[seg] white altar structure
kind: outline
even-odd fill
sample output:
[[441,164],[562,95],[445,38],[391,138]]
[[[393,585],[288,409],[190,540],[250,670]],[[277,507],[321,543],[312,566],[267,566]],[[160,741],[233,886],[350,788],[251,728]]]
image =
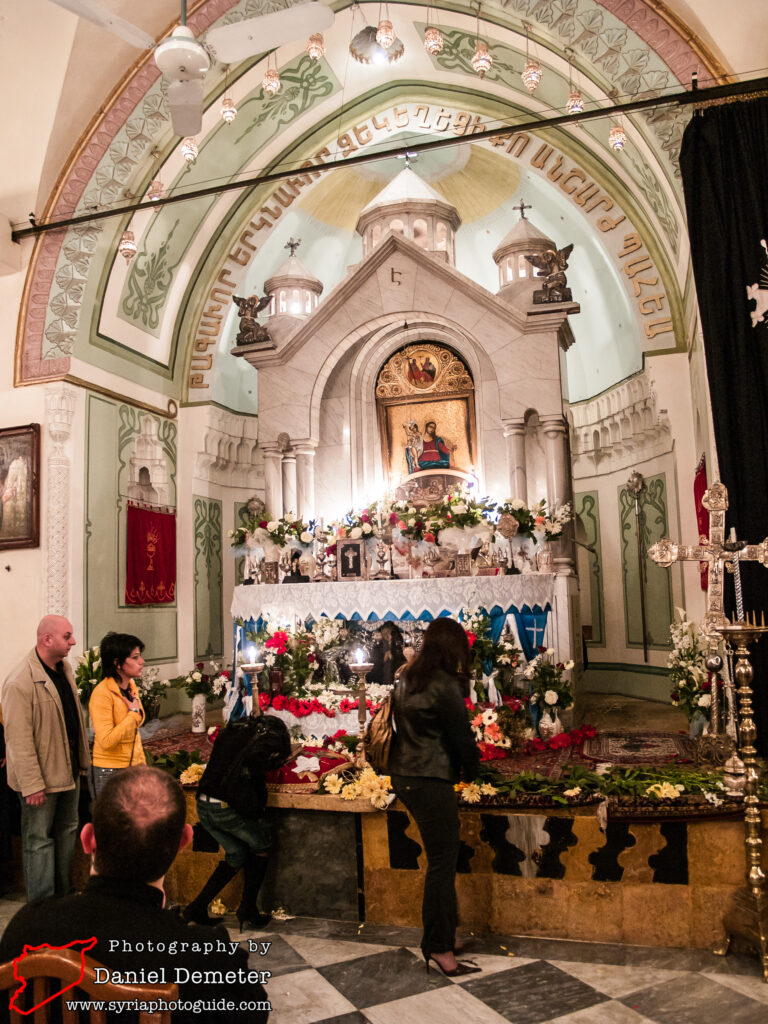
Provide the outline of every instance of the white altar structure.
[[[363,240],[363,258],[333,291],[320,299],[321,283],[300,262],[292,242],[288,259],[264,282],[271,300],[266,339],[236,345],[231,354],[258,369],[259,446],[264,456],[266,509],[272,519],[291,511],[304,519],[330,520],[388,495],[440,492],[440,499],[456,481],[472,481],[476,494],[518,498],[528,505],[544,499],[551,508],[573,500],[563,377],[564,354],[574,340],[567,319],[580,311],[575,301],[540,301],[542,279],[526,257],[556,252],[559,246],[537,229],[521,208],[519,220],[489,256],[498,266],[499,288],[495,295],[455,269],[459,212],[408,166],[360,212],[357,229]],[[325,615],[370,618],[456,614],[461,607],[537,608],[548,613],[548,641],[562,660],[580,660],[575,604],[577,584],[571,540],[554,544],[554,575],[475,577],[236,587],[231,614],[254,622],[263,611],[288,620]]]

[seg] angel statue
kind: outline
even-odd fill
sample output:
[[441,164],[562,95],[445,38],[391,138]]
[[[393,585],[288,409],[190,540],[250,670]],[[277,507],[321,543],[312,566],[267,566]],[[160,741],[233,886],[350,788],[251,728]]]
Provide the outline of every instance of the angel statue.
[[241,346],[271,340],[265,327],[257,322],[258,313],[266,307],[271,301],[270,296],[260,297],[253,295],[248,297],[233,296],[232,300],[237,306],[239,311],[238,315],[240,319],[240,329],[236,338],[236,345]]
[[538,270],[545,276],[542,289],[535,291],[533,295],[533,303],[564,302],[572,300],[571,290],[566,287],[567,282],[565,272],[568,265],[568,259],[573,249],[573,243],[559,250],[549,249],[541,254],[526,254],[525,258]]

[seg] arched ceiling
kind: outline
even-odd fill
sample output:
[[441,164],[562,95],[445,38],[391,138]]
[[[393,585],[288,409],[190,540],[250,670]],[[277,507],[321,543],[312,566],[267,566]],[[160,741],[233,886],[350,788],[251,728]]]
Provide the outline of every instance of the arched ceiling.
[[[301,166],[453,136],[458,146],[425,156],[414,168],[458,208],[463,224],[457,236],[457,269],[495,292],[497,271],[489,255],[515,220],[513,206],[525,197],[536,225],[561,245],[576,242],[568,278],[583,311],[572,323],[577,343],[568,353],[570,398],[588,397],[638,369],[644,353],[685,346],[688,257],[676,156],[687,114],[666,106],[624,118],[629,142],[619,157],[607,146],[608,122],[599,120],[529,133],[524,148],[510,139],[458,144],[476,129],[531,121],[562,112],[571,74],[589,108],[687,88],[694,69],[703,83],[734,72],[724,45],[738,45],[711,30],[715,4],[663,4],[655,0],[517,0],[484,4],[480,35],[489,43],[495,66],[481,82],[469,64],[475,37],[475,17],[467,4],[434,5],[447,44],[439,57],[428,57],[421,43],[428,10],[423,4],[390,3],[390,16],[407,52],[395,66],[362,66],[349,58],[348,43],[355,31],[378,18],[379,4],[339,5],[324,59],[314,64],[304,55],[304,38],[277,51],[282,90],[270,99],[261,88],[267,55],[226,70],[215,64],[206,79],[207,105],[196,164],[185,165],[165,111],[162,81],[148,56],[131,65],[129,49],[98,28],[82,25],[44,0],[29,0],[56,25],[72,56],[65,72],[55,61],[51,73],[61,97],[38,174],[42,191],[59,174],[44,215],[52,220],[95,208],[115,208],[144,193],[150,179],[159,176],[174,194],[274,169],[296,169],[288,182],[203,198],[45,235],[36,243],[18,329],[17,379],[27,381],[70,373],[127,377],[178,400],[215,400],[236,409],[253,411],[253,370],[227,356],[235,331],[231,293],[256,292],[282,259],[287,237],[302,237],[301,260],[323,281],[326,295],[362,255],[354,227],[359,210],[402,168],[396,156],[319,175]],[[284,5],[266,0],[204,0],[191,7],[189,23],[201,39],[210,27]],[[158,36],[174,18],[173,2],[104,2],[106,6]],[[526,48],[524,22],[545,75],[531,97],[519,79]],[[648,303],[627,263],[641,256],[649,264],[646,279],[659,281]],[[128,268],[116,254],[120,234],[131,224],[140,252]],[[102,107],[67,163],[63,152],[94,101]],[[237,100],[238,116],[231,126],[220,122],[217,109],[226,83]],[[753,32],[740,54],[759,70]],[[631,256],[626,238],[638,236]]]

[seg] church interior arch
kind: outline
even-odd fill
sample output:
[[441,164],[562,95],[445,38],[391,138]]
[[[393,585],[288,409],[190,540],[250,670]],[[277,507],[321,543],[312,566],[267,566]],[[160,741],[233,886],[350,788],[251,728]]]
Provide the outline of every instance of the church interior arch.
[[[235,572],[225,538],[246,498],[264,493],[279,433],[287,430],[298,459],[313,460],[318,514],[331,515],[334,494],[351,506],[375,497],[384,480],[375,403],[375,377],[392,352],[428,340],[454,348],[470,369],[476,391],[478,477],[502,499],[515,479],[511,439],[523,429],[528,502],[547,495],[546,436],[556,411],[534,395],[510,402],[509,365],[535,343],[496,329],[497,347],[425,292],[407,303],[398,299],[386,260],[416,260],[410,244],[441,273],[460,274],[476,303],[500,317],[502,287],[533,287],[534,271],[520,252],[495,265],[493,253],[523,216],[559,248],[574,243],[567,279],[580,312],[570,315],[557,340],[559,414],[568,424],[576,508],[589,506],[607,566],[619,549],[619,488],[633,459],[676,479],[674,516],[689,536],[697,529],[689,493],[700,456],[715,469],[677,157],[689,111],[661,106],[622,117],[627,143],[620,154],[609,147],[609,119],[547,127],[547,119],[563,110],[570,84],[579,87],[588,108],[689,89],[694,69],[705,86],[759,66],[755,41],[736,40],[709,3],[699,12],[681,0],[665,4],[508,0],[483,4],[480,29],[495,62],[482,80],[470,65],[477,17],[470,3],[437,4],[446,47],[438,56],[423,50],[426,6],[399,2],[390,10],[406,54],[397,64],[363,66],[348,56],[351,31],[376,18],[379,4],[338,2],[322,60],[311,62],[301,38],[274,53],[283,85],[272,98],[261,87],[268,54],[209,72],[197,160],[188,164],[170,125],[160,78],[150,59],[44,0],[30,0],[28,12],[14,12],[8,25],[26,40],[36,16],[37,49],[21,48],[44,85],[30,97],[39,128],[39,148],[10,173],[4,212],[19,226],[32,208],[41,222],[109,208],[116,216],[25,239],[1,282],[7,290],[5,340],[4,417],[11,423],[70,419],[63,442],[48,428],[43,452],[64,444],[73,486],[86,493],[96,467],[112,460],[142,432],[128,406],[159,422],[164,481],[175,480],[179,550],[200,552],[213,530],[222,566],[220,593],[205,626],[192,613],[200,600],[193,569],[179,561],[179,602],[165,615],[173,639],[159,644],[154,660],[172,667],[208,648],[226,658],[226,610]],[[55,600],[70,614],[85,642],[94,643],[117,614],[146,628],[147,613],[125,609],[117,582],[97,608],[91,564],[118,540],[98,531],[120,502],[117,481],[67,504],[65,531],[52,530],[39,551],[23,553],[23,572],[43,581],[17,610],[18,620]],[[257,367],[232,356],[240,321],[232,296],[260,296],[293,239],[301,239],[298,259],[322,292],[282,285],[260,319],[275,340]],[[459,227],[417,205],[373,226],[364,246],[356,220],[401,173],[407,147],[450,138],[456,146],[424,152],[410,168],[460,219]],[[610,619],[609,606],[625,606],[623,582],[601,575],[605,663],[639,665],[641,658]],[[202,0],[190,6],[190,27],[202,40],[213,25],[249,18],[270,6],[265,0]],[[287,178],[120,215],[159,178],[165,197],[279,170]],[[116,0],[111,8],[159,37],[179,15],[172,0]],[[344,288],[377,251],[381,312],[362,309]],[[703,602],[694,569],[672,572],[673,596],[697,615]],[[531,96],[519,78],[529,37],[544,71],[541,85]],[[646,668],[652,695],[665,695],[664,652],[658,647]],[[524,134],[474,141],[476,130],[534,123]],[[124,231],[133,231],[138,253],[129,263],[117,252]],[[232,125],[218,117],[225,86],[238,106]],[[323,172],[324,162],[376,157]],[[508,323],[523,323],[512,299]],[[674,395],[685,395],[685,410],[674,409]],[[758,25],[767,16],[751,3]]]

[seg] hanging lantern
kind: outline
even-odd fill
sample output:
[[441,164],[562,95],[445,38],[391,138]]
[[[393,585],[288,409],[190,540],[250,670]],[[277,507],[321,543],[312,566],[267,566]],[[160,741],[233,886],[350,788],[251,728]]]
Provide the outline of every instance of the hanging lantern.
[[220,110],[220,116],[223,121],[228,124],[233,122],[237,114],[237,110],[232,96],[228,94],[223,97],[223,98]]
[[376,37],[376,41],[382,48],[386,50],[393,44],[396,37],[392,22],[387,19],[383,19],[378,22]]
[[126,264],[129,264],[136,254],[137,248],[134,238],[134,234],[130,229],[123,232],[118,248],[118,253],[125,258]]
[[527,90],[532,94],[536,89],[540,83],[542,77],[542,73],[540,65],[538,61],[529,57],[526,61],[524,69],[521,74],[522,80]]
[[197,159],[198,153],[197,143],[193,137],[186,137],[181,144],[181,152],[184,159],[190,166]]
[[438,55],[443,49],[444,45],[444,41],[442,33],[439,28],[432,26],[426,27],[424,38],[424,46],[427,53],[431,55]]
[[147,190],[147,198],[151,201],[156,201],[160,199],[164,190],[164,183],[158,178],[151,180]]
[[626,142],[626,132],[621,124],[614,124],[611,128],[609,134],[609,143],[612,148],[617,151],[621,151],[623,149]]
[[306,51],[311,60],[315,62],[325,55],[325,48],[323,36],[319,33],[310,35]]
[[583,112],[584,108],[584,103],[583,98],[580,92],[577,88],[571,88],[566,105],[566,111],[570,114],[575,114]]
[[266,93],[273,97],[280,89],[280,78],[278,70],[275,68],[268,68],[262,82],[262,87],[265,93]]
[[478,76],[482,79],[492,66],[493,59],[489,52],[488,47],[486,43],[478,39],[476,40],[475,49],[471,59],[471,63]]

